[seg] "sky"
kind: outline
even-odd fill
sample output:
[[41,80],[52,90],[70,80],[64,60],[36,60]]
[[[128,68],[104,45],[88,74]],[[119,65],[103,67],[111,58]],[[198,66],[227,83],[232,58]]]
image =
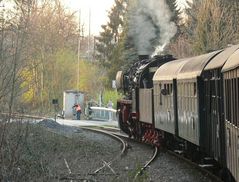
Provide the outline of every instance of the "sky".
[[[108,19],[108,12],[114,4],[114,0],[64,0],[66,6],[72,10],[75,11],[82,12],[77,15],[81,14],[81,22],[84,26],[85,31],[85,35],[87,34],[88,36],[89,25],[89,21],[90,23],[90,27],[92,36],[93,35],[98,35],[101,30],[101,25],[103,25],[107,23]],[[186,0],[178,0],[178,4],[184,7],[184,4]],[[89,14],[91,14],[90,18],[90,22],[89,19]]]
[[[89,25],[89,21],[90,23],[91,21],[90,27],[92,36],[93,35],[99,35],[99,33],[101,29],[101,25],[106,24],[108,20],[108,11],[110,10],[114,3],[114,0],[64,0],[66,6],[73,10],[74,11],[78,11],[82,12],[77,15],[81,14],[81,24],[85,25],[84,26],[85,31],[85,35],[87,34],[88,36]],[[89,14],[91,14],[91,15],[90,22],[89,20]]]

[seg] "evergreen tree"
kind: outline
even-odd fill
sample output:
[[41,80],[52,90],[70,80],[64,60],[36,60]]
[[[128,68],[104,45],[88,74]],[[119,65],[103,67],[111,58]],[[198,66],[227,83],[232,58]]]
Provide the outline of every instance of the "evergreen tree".
[[115,79],[115,75],[116,71],[120,69],[120,65],[121,65],[123,61],[122,53],[122,46],[124,25],[124,21],[126,10],[127,4],[127,0],[115,0],[115,4],[111,9],[108,16],[109,18],[109,22],[105,25],[102,26],[103,31],[101,32],[99,37],[97,37],[96,48],[97,51],[96,56],[97,60],[98,60],[102,63],[104,67],[108,68],[108,75],[110,80]]
[[180,11],[177,4],[177,0],[168,0],[166,1],[168,5],[171,12],[172,12],[171,21],[175,22],[177,26],[178,24],[179,26],[180,20]]
[[97,52],[96,55],[96,59],[100,61],[104,67],[109,67],[109,58],[112,53],[112,50],[114,46],[112,40],[113,34],[110,28],[106,25],[102,25],[102,27],[103,31],[101,32],[99,37],[96,37],[96,48]]

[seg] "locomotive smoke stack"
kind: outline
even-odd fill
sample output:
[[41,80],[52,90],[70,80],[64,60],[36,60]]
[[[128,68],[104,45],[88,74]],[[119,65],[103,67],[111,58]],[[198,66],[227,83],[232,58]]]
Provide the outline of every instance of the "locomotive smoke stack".
[[149,59],[149,55],[138,55],[138,59],[141,60]]

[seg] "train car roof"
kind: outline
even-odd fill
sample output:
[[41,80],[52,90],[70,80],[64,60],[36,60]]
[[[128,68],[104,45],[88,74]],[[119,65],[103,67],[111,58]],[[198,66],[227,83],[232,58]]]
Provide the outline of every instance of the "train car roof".
[[154,75],[153,80],[153,81],[157,81],[168,80],[166,81],[172,80],[176,78],[178,73],[182,67],[187,61],[188,60],[182,59],[180,60],[171,61],[167,63],[166,63],[159,67]]
[[221,51],[216,51],[206,54],[205,54],[198,56],[185,59],[188,60],[183,66],[180,70],[177,76],[177,79],[186,79],[197,78],[195,77],[200,76],[207,63],[216,55],[222,51],[220,50]]
[[222,69],[222,72],[225,72],[236,68],[239,67],[239,49],[238,49],[230,56],[225,64]]
[[238,49],[239,49],[239,45],[234,45],[225,49],[219,54],[214,57],[207,65],[204,70],[209,70],[218,68],[223,67],[223,66],[229,57]]

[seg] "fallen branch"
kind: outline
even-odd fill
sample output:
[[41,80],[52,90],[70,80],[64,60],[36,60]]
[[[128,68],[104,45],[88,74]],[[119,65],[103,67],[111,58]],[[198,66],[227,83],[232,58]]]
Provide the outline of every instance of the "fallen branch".
[[[68,173],[71,174],[72,174],[72,173],[67,162],[65,158],[64,157],[64,161],[66,166],[68,170]],[[72,180],[70,181],[72,182]]]
[[112,164],[109,164],[103,160],[102,160],[105,166],[107,166],[113,173],[114,174],[116,175],[115,171],[109,166]]

